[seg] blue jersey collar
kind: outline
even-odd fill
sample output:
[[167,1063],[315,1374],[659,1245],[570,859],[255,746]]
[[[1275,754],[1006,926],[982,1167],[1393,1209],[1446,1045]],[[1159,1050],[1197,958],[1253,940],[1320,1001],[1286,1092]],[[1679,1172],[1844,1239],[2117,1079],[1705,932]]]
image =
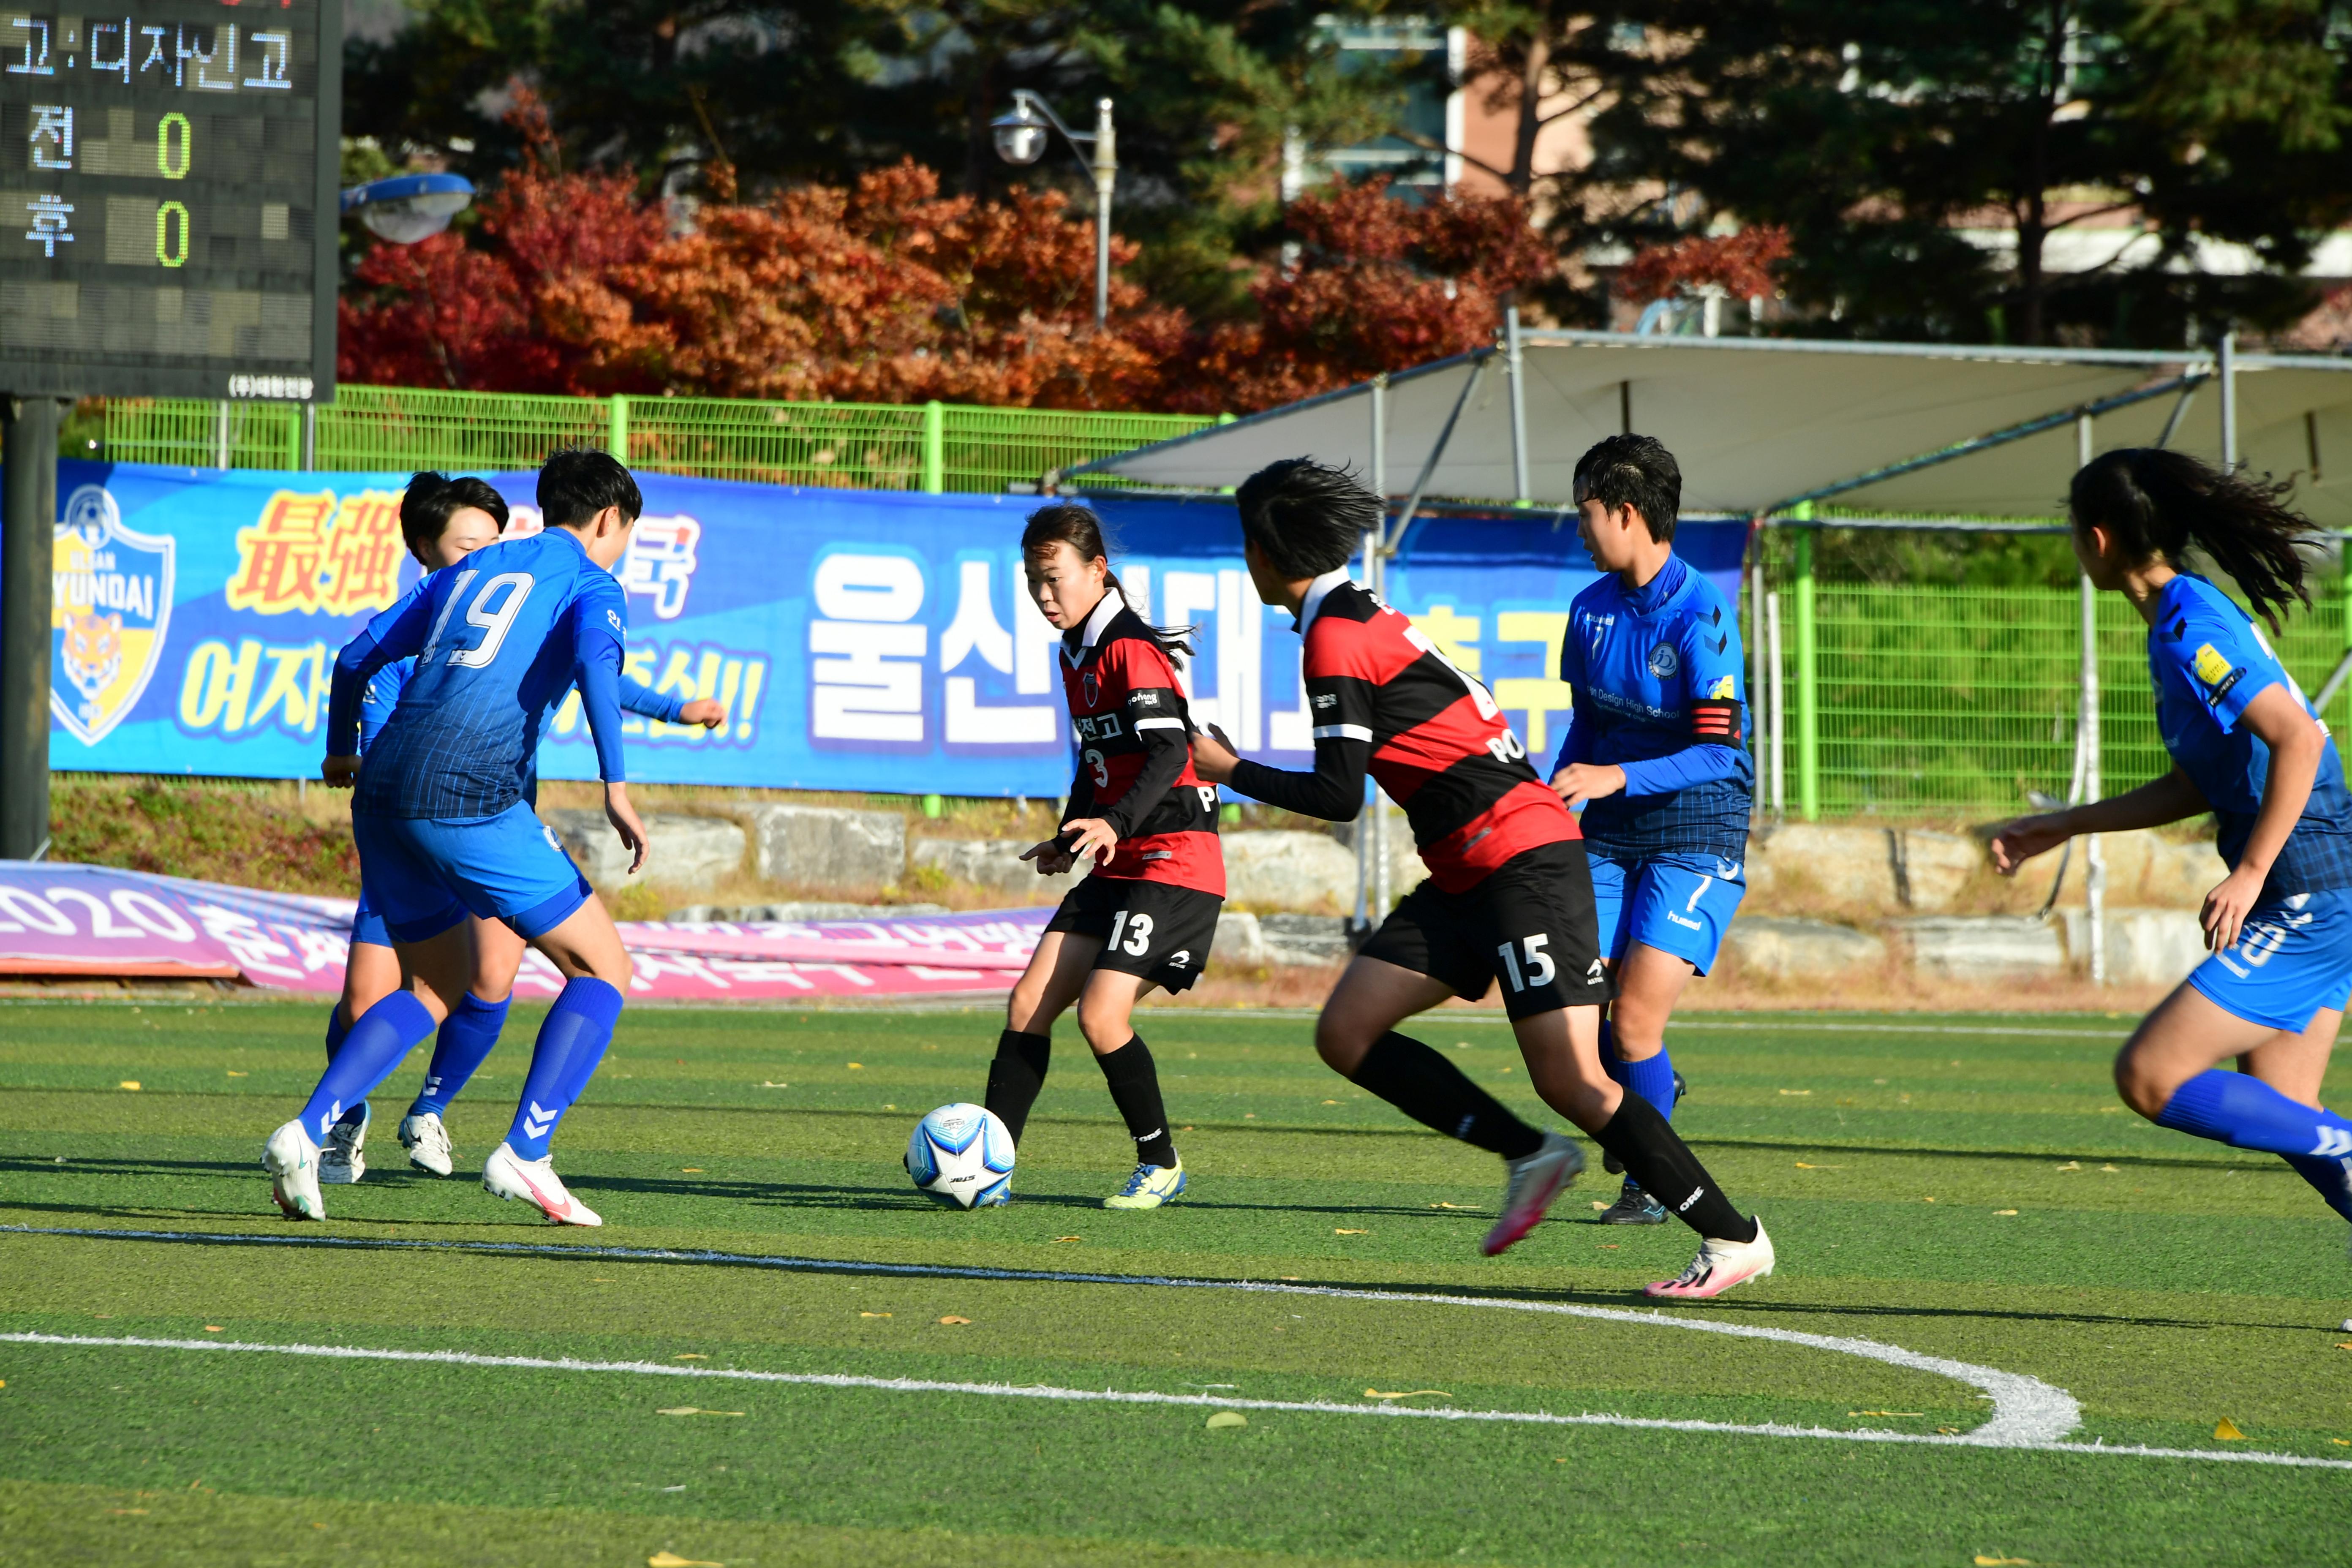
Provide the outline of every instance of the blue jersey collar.
[[1633,614],[1647,616],[1664,607],[1675,599],[1689,580],[1690,571],[1677,555],[1670,553],[1662,568],[1647,584],[1630,591],[1623,588],[1622,577],[1618,579],[1620,595]]

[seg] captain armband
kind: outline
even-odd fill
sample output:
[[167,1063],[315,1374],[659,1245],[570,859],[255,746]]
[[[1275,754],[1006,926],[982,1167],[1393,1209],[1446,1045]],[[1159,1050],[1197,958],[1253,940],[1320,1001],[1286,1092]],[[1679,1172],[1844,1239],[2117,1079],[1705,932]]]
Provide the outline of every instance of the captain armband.
[[1692,734],[1696,742],[1737,744],[1740,739],[1739,703],[1735,700],[1706,699],[1691,701],[1689,708]]

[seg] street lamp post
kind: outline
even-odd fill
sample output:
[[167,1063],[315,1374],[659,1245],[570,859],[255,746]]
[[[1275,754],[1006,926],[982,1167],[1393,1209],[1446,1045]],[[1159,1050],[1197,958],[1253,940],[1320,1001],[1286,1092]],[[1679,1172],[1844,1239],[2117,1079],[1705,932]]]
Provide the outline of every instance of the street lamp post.
[[1113,187],[1117,167],[1112,100],[1097,99],[1096,128],[1091,133],[1071,132],[1042,98],[1027,89],[1013,91],[1013,109],[992,121],[993,142],[1000,158],[1012,164],[1034,164],[1045,151],[1048,127],[1071,143],[1074,157],[1081,143],[1092,148],[1091,162],[1080,157],[1080,164],[1091,174],[1096,190],[1097,262],[1095,321],[1098,328],[1106,324],[1110,269],[1110,221]]

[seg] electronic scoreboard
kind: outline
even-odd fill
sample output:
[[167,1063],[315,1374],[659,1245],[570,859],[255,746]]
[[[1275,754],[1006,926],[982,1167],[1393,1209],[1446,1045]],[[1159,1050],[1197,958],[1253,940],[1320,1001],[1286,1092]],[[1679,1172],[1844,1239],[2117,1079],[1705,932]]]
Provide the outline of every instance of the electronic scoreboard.
[[0,394],[314,400],[331,397],[335,355],[341,0],[132,0],[117,11],[42,10],[0,2]]

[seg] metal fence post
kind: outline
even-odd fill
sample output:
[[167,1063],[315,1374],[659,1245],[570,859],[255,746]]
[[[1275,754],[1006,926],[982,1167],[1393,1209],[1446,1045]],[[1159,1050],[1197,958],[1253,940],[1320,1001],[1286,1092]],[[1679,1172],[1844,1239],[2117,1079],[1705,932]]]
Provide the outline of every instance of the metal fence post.
[[945,407],[941,402],[933,399],[923,405],[921,489],[926,493],[937,494],[944,492],[944,457]]
[[608,450],[625,466],[629,464],[629,409],[627,396],[615,394],[609,401],[609,422]]
[[1817,647],[1813,566],[1814,531],[1809,527],[1798,531],[1795,553],[1795,637],[1798,795],[1800,815],[1807,821],[1819,820],[1821,805]]
[[1774,592],[1765,595],[1765,634],[1768,685],[1767,698],[1769,740],[1769,801],[1775,821],[1786,818],[1787,738],[1784,662],[1780,595]]
[[318,405],[313,402],[307,402],[302,405],[298,468],[305,471],[314,470],[317,466],[317,439]]
[[231,465],[231,405],[226,399],[216,404],[215,428],[215,468],[226,471]]

